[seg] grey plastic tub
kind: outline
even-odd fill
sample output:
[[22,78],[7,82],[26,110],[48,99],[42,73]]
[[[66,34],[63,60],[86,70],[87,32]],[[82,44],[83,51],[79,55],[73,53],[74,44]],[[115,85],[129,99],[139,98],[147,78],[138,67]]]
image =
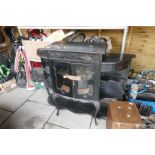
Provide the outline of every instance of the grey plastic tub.
[[120,54],[114,53],[110,53],[109,56],[106,57],[106,60],[104,57],[104,61],[103,59],[101,69],[102,75],[110,73],[110,74],[114,74],[121,75],[121,77],[124,77],[127,81],[129,70],[129,68],[133,58],[135,58],[135,55],[133,54],[124,54],[122,59],[120,61]]

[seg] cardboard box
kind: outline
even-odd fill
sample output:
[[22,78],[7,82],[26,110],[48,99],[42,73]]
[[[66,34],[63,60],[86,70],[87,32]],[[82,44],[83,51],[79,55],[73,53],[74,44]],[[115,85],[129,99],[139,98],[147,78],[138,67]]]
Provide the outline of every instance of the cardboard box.
[[16,82],[16,80],[14,78],[4,83],[0,84],[0,93],[8,92],[12,90],[17,87]]
[[68,36],[73,34],[75,32],[73,31],[69,32],[66,34],[62,31],[64,30],[57,30],[53,32],[48,36],[49,37],[43,39],[43,41],[39,40],[23,40],[22,42],[24,47],[27,54],[28,59],[32,61],[38,61],[40,62],[41,60],[39,56],[37,54],[37,49],[42,48],[44,48],[49,45],[55,42],[63,40],[64,38]]

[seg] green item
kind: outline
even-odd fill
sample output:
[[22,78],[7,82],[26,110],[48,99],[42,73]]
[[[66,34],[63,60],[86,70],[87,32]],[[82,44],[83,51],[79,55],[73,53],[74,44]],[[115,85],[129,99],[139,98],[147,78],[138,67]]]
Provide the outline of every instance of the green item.
[[11,72],[10,69],[5,66],[6,65],[1,64],[0,67],[0,79],[1,79],[5,78],[9,76]]
[[42,82],[34,82],[35,87],[39,89],[45,89],[44,83]]

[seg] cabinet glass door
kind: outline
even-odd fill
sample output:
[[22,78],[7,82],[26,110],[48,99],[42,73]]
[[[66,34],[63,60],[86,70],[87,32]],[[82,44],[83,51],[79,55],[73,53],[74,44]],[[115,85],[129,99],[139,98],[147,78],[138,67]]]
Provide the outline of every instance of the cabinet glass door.
[[77,99],[83,99],[90,100],[94,98],[94,75],[95,73],[94,66],[90,64],[81,64],[75,63],[77,64],[71,64],[72,70],[72,74],[74,78],[73,81],[73,97]]
[[73,95],[72,88],[73,88],[72,83],[72,79],[71,81],[68,77],[67,79],[67,75],[70,75],[71,73],[71,65],[68,63],[62,62],[56,61],[58,62],[52,62],[51,65],[52,83],[53,81],[53,90],[57,93],[61,95],[67,96],[69,97],[73,97],[73,96],[72,93]]

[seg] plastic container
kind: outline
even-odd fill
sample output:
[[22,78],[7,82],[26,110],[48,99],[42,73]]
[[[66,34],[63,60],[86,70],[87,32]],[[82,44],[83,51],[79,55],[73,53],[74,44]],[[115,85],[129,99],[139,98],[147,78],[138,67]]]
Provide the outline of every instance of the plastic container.
[[114,53],[110,53],[109,55],[102,59],[101,71],[100,86],[100,99],[105,98],[113,98],[121,100],[123,99],[123,95],[124,95],[127,82],[129,71],[129,69],[132,59],[136,56],[132,54],[124,54],[121,60],[120,58],[120,54]]
[[103,59],[101,68],[102,76],[104,76],[106,74],[114,74],[119,75],[127,80],[128,78],[129,68],[132,61],[132,58],[135,58],[135,55],[133,54],[123,54],[123,56],[121,60],[120,58],[120,54],[114,53],[110,53],[108,57],[107,55],[105,60],[105,56]]

